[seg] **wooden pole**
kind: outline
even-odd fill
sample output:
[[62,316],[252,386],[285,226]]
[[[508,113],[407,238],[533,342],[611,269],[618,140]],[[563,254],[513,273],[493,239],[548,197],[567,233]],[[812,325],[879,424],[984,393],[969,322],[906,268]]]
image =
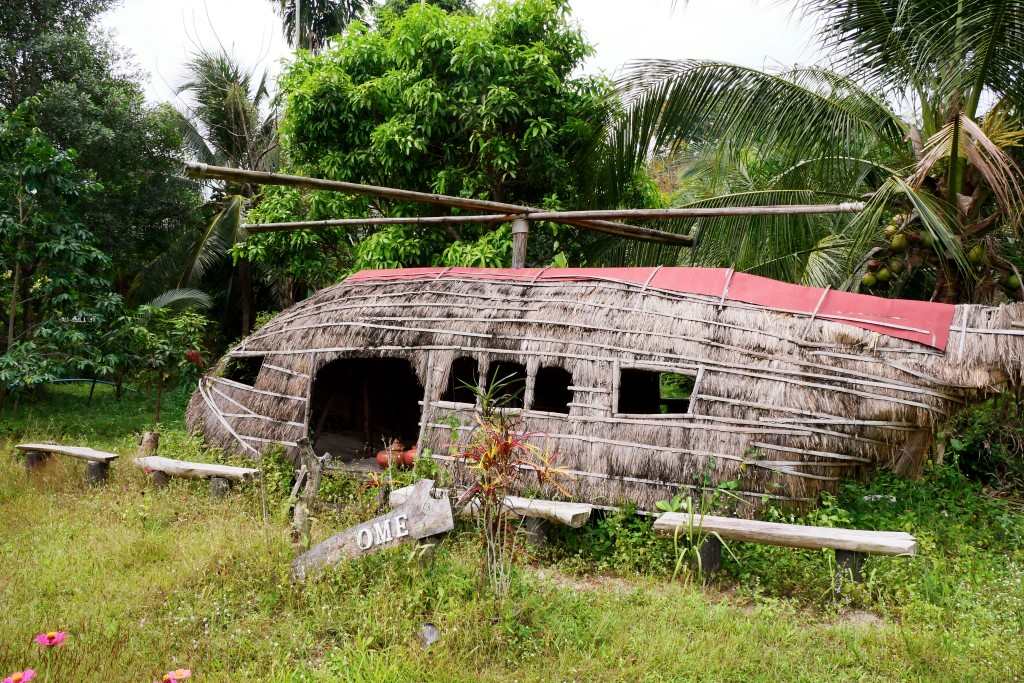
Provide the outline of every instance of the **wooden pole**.
[[624,219],[628,218],[652,220],[667,220],[683,218],[753,216],[770,215],[796,215],[819,214],[854,213],[862,211],[865,205],[861,201],[847,203],[815,205],[772,205],[729,207],[697,207],[654,209],[649,208],[569,211],[530,212],[525,215],[532,220],[554,220],[609,219]]
[[[192,162],[186,162],[185,173],[190,177],[216,178],[233,182],[300,187],[317,190],[334,191],[358,195],[365,195],[459,208],[515,214],[538,213],[540,209],[528,206],[392,188],[316,178],[224,167]],[[619,236],[684,246],[692,244],[692,236],[601,220],[581,220],[571,219],[563,222],[585,228]]]
[[259,233],[302,229],[359,226],[368,225],[440,225],[470,223],[499,223],[510,222],[516,218],[517,214],[498,213],[492,214],[438,216],[408,217],[382,217],[378,216],[362,218],[350,218],[309,221],[296,221],[273,223],[249,224],[243,224],[242,228],[251,233]]
[[[609,218],[629,217],[650,220],[667,220],[693,218],[754,216],[765,215],[799,215],[849,213],[861,210],[861,204],[839,204],[835,205],[774,205],[743,207],[657,209],[628,209],[616,210],[501,213],[466,215],[402,217],[387,217],[383,216],[269,223],[243,224],[242,228],[251,233],[258,233],[321,228],[378,225],[441,225],[471,223],[505,223],[516,219],[543,220],[573,224],[581,216],[601,216]],[[688,245],[691,240],[688,235],[675,235]]]
[[529,221],[522,218],[517,218],[512,223],[512,268],[525,268],[527,247],[529,228]]

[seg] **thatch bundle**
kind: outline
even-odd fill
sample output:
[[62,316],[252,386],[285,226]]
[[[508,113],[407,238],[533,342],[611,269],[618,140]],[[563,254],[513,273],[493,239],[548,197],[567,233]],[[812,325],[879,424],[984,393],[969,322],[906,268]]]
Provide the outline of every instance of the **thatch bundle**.
[[[844,478],[862,476],[880,467],[914,473],[926,459],[933,427],[964,403],[1020,379],[1024,345],[1024,306],[956,306],[946,351],[806,313],[787,313],[726,298],[667,291],[606,278],[577,281],[522,281],[441,273],[391,280],[367,278],[340,283],[285,311],[233,349],[228,357],[263,359],[253,386],[216,376],[225,364],[203,379],[188,409],[189,424],[217,446],[254,455],[273,442],[291,449],[302,435],[319,428],[316,414],[327,393],[351,394],[355,388],[324,382],[314,391],[312,378],[336,359],[391,358],[409,362],[421,388],[422,412],[417,423],[419,450],[430,448],[435,460],[458,471],[458,443],[470,437],[474,406],[443,400],[455,359],[473,358],[485,382],[495,363],[519,362],[527,368],[524,421],[534,440],[554,452],[566,473],[562,483],[576,499],[614,506],[628,500],[645,509],[680,492],[698,494],[730,481],[740,504],[737,514],[749,514],[764,500],[806,504]],[[697,380],[685,414],[623,414],[619,412],[621,370],[631,368],[688,374]],[[568,415],[533,410],[539,368],[554,366],[572,373]]]

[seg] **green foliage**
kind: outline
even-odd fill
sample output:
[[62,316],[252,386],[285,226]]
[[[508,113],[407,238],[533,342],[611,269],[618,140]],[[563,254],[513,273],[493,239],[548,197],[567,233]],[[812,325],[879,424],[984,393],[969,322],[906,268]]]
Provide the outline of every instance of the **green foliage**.
[[[593,206],[619,200],[619,184],[610,195],[599,167],[607,146],[605,131],[618,106],[605,79],[574,75],[591,49],[569,19],[566,3],[555,0],[497,2],[478,14],[450,14],[430,4],[412,6],[402,15],[385,11],[373,29],[355,23],[324,54],[301,54],[280,80],[286,108],[281,126],[284,154],[296,171],[323,177],[556,208]],[[284,256],[286,274],[318,283],[354,268],[441,264],[496,265],[510,257],[509,230],[493,232],[493,226],[461,224],[444,231],[431,226],[318,232],[315,237],[254,235],[244,248],[246,255],[272,265]],[[264,221],[436,213],[428,207],[378,199],[312,194],[302,197],[292,190],[272,188],[250,219]],[[531,235],[529,260],[546,264],[560,251],[578,263],[594,238],[569,229],[538,229]],[[300,247],[299,257],[286,257],[290,246]]]
[[206,301],[202,292],[165,292],[168,282],[160,265],[190,228],[187,217],[198,198],[194,187],[177,179],[182,139],[168,108],[147,106],[135,75],[127,70],[117,50],[89,28],[98,15],[113,3],[102,1],[71,3],[55,0],[0,8],[4,39],[0,44],[0,61],[10,69],[0,88],[0,283],[5,355],[0,357],[0,404],[8,391],[20,395],[42,383],[68,373],[112,380],[120,386],[138,354],[132,348],[123,317],[152,296],[169,306]]
[[278,445],[274,445],[262,452],[259,464],[261,483],[268,507],[274,514],[274,519],[280,521],[286,521],[290,507],[295,502],[290,499],[291,492],[295,483],[296,469],[294,465],[285,455],[284,449]]
[[559,527],[551,529],[551,539],[555,546],[555,557],[563,568],[578,572],[610,572],[618,574],[650,574],[662,576],[671,575],[675,564],[676,553],[671,539],[656,537],[652,529],[653,519],[637,515],[632,509],[624,508],[618,512],[596,513],[583,529],[575,530]]
[[167,309],[144,306],[121,319],[119,323],[128,334],[131,345],[129,349],[137,364],[134,369],[140,370],[144,377],[148,376],[157,386],[156,422],[160,420],[161,394],[166,384],[183,379],[195,379],[199,369],[188,359],[187,352],[201,348],[207,319],[201,315],[190,311],[175,314]]
[[[1004,501],[984,495],[979,484],[972,482],[951,465],[931,469],[922,481],[916,482],[884,474],[868,485],[846,483],[838,498],[825,497],[821,507],[796,521],[825,526],[911,531],[919,540],[920,550],[918,558],[868,558],[863,584],[841,584],[839,604],[868,605],[899,614],[912,614],[930,610],[954,611],[982,623],[997,617],[1024,624],[1021,598],[1001,593],[996,586],[1022,584],[1021,541],[1024,537],[1024,518]],[[830,576],[834,566],[831,551],[792,551],[750,544],[735,545],[736,563],[724,563],[746,587],[756,592],[795,594],[809,601],[829,603],[836,598]],[[794,522],[793,516],[777,512],[769,518]]]
[[969,406],[955,417],[945,431],[939,434],[940,443],[951,463],[972,479],[995,487],[1018,492],[1024,491],[1024,417],[1021,399],[1006,391],[976,405]]
[[73,205],[73,218],[91,234],[93,242],[111,258],[102,272],[113,281],[113,288],[135,306],[156,295],[169,285],[161,269],[152,266],[161,254],[173,248],[192,227],[192,209],[200,202],[194,186],[179,179],[182,140],[168,105],[147,105],[135,68],[127,62],[123,52],[91,27],[100,14],[116,3],[105,0],[40,0],[29,3],[6,3],[0,10],[0,70],[7,75],[0,84],[0,105],[9,112],[22,111],[58,149],[75,150],[77,168],[101,184],[104,189]]
[[32,342],[17,342],[0,356],[0,399],[6,394],[18,397],[31,392],[41,386],[58,378],[62,368],[46,355]]

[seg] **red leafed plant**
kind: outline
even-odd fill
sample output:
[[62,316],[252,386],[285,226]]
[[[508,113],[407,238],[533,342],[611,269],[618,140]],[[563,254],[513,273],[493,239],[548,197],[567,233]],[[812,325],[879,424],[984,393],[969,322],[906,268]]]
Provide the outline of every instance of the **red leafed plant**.
[[556,480],[561,473],[554,465],[554,455],[532,443],[540,435],[525,431],[521,413],[506,407],[520,388],[513,386],[513,378],[493,378],[486,390],[473,387],[479,399],[479,410],[475,416],[476,426],[468,442],[459,452],[458,456],[472,477],[472,482],[456,504],[457,509],[469,504],[475,508],[485,551],[484,570],[487,579],[497,594],[503,596],[507,594],[510,584],[512,565],[516,553],[521,521],[508,513],[507,496],[520,493],[531,487],[541,488],[547,486],[567,495]]

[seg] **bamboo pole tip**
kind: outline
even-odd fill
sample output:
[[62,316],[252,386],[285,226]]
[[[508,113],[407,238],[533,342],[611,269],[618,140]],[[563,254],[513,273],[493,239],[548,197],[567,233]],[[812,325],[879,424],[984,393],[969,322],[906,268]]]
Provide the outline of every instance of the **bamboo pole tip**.
[[208,172],[209,168],[208,164],[198,162],[186,161],[184,164],[184,174],[190,177],[204,177]]

